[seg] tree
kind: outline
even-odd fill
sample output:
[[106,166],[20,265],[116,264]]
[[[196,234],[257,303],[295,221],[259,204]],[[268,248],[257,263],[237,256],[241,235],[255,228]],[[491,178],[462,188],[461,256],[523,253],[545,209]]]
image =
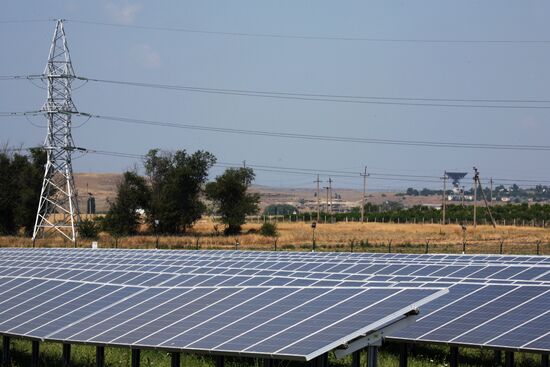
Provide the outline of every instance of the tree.
[[39,201],[44,173],[44,168],[47,161],[46,151],[40,148],[30,149],[30,163],[23,169],[19,173],[18,185],[19,189],[19,200],[16,209],[16,222],[18,226],[24,228],[26,235],[31,235],[33,231],[36,218],[37,206]]
[[260,233],[262,236],[269,237],[274,237],[278,236],[278,231],[276,223],[266,222],[264,222],[260,228]]
[[46,158],[46,152],[42,149],[32,149],[29,156],[18,154],[8,155],[6,152],[0,153],[0,233],[13,235],[17,234],[22,227],[26,234],[31,234],[33,229],[36,215],[37,205],[39,199]]
[[218,214],[221,215],[222,221],[226,226],[225,231],[226,235],[238,234],[241,230],[241,226],[245,223],[246,215],[251,215],[257,213],[259,209],[259,194],[251,194],[246,192],[254,179],[255,175],[251,168],[229,168],[221,175],[216,177],[215,181],[207,184],[205,190],[207,198],[216,205]]
[[96,221],[88,219],[84,219],[78,224],[78,228],[79,236],[84,239],[94,239],[94,240],[98,238],[100,230],[100,227]]
[[104,219],[104,229],[112,236],[116,239],[121,236],[128,235],[133,235],[138,232],[141,221],[140,210],[147,210],[150,202],[150,190],[144,178],[140,176],[135,172],[124,172],[121,182],[117,186],[117,192],[115,200],[109,203],[109,210]]
[[198,151],[189,155],[185,150],[177,151],[173,153],[161,153],[157,150],[150,150],[145,161],[145,169],[151,184],[151,202],[148,213],[148,220],[151,226],[155,226],[155,230],[161,233],[169,233],[173,234],[187,231],[202,215],[207,208],[200,199],[203,187],[208,177],[208,171],[217,160],[211,153],[204,151]]

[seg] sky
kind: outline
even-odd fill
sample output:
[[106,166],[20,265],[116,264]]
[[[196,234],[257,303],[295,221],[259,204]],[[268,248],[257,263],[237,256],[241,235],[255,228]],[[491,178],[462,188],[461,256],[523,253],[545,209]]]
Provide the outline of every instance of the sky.
[[[0,18],[0,75],[40,74],[44,70],[55,25],[53,21],[13,22],[7,21],[63,19],[75,74],[90,78],[226,89],[356,96],[469,99],[550,100],[550,30],[548,1],[471,0],[365,1],[256,1],[103,0],[91,1],[5,1]],[[359,138],[495,144],[547,145],[550,134],[550,102],[532,104],[546,108],[458,108],[282,99],[133,87],[91,82],[74,82],[73,101],[80,112],[224,128]],[[470,172],[465,185],[470,185],[473,165],[479,168],[483,180],[494,177],[497,185],[520,179],[550,184],[548,151],[465,149],[373,144],[264,137],[131,124],[94,119],[73,130],[75,145],[91,149],[142,154],[153,148],[211,151],[223,163],[312,169],[308,175],[256,170],[256,184],[280,187],[314,187],[315,170],[351,172],[350,177],[333,176],[334,187],[361,188],[363,167],[369,167],[369,189],[380,190],[442,186],[438,178],[445,170]],[[0,80],[0,111],[27,111],[40,109],[46,97],[41,81]],[[0,117],[0,143],[15,146],[37,146],[43,142],[46,132],[44,116],[25,117]],[[74,172],[117,172],[142,166],[140,160],[88,154],[73,160]],[[262,37],[146,29],[132,26],[144,26],[220,32],[320,37],[316,38]],[[401,40],[442,40],[446,42],[406,42],[365,40],[372,39]],[[382,175],[409,175],[434,176],[416,182],[410,177]],[[549,41],[545,42],[447,42],[456,40],[477,41]],[[79,20],[126,26],[120,27],[83,23]],[[213,167],[212,177],[221,173],[225,167]],[[75,127],[86,121],[80,117],[73,120]],[[320,172],[323,182],[330,175]]]

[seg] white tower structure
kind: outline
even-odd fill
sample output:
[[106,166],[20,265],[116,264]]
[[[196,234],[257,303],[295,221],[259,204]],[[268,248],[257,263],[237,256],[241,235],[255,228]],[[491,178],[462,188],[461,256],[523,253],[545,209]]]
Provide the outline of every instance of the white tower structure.
[[71,85],[75,75],[72,65],[66,39],[62,20],[57,20],[56,26],[50,50],[48,62],[43,76],[47,84],[47,100],[43,108],[47,121],[47,136],[44,143],[44,148],[47,153],[47,161],[33,233],[33,244],[37,237],[44,237],[47,231],[60,234],[69,240],[75,243],[77,234],[76,229],[80,219],[77,195],[74,183],[71,156],[75,149],[71,129],[71,116],[78,112],[71,99]]

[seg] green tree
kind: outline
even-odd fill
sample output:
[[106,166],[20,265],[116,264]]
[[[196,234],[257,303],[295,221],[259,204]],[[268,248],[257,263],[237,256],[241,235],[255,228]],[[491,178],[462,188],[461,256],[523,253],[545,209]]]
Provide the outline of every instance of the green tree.
[[138,232],[141,221],[140,210],[147,210],[150,202],[151,193],[145,179],[134,172],[129,171],[124,173],[122,179],[117,186],[117,192],[115,200],[109,203],[109,210],[104,219],[104,229],[112,236],[116,239],[121,236],[128,235],[133,235]]
[[250,168],[231,168],[226,170],[223,174],[217,177],[214,182],[211,182],[206,185],[206,196],[217,206],[217,211],[226,227],[224,231],[226,235],[230,235],[240,233],[242,224],[245,224],[246,215],[254,214],[258,212],[259,208],[258,204],[260,199],[259,194],[252,194],[247,192],[255,177],[254,171]]
[[[148,218],[150,225],[155,226],[156,231],[173,234],[187,231],[202,215],[206,209],[205,205],[200,199],[203,187],[207,179],[209,170],[217,160],[210,152],[198,151],[189,155],[185,150],[177,151],[173,153],[161,153],[157,150],[152,150],[148,153],[145,163],[145,170],[150,179],[152,195],[148,213]],[[158,226],[154,221],[158,220]]]
[[101,229],[97,222],[93,220],[88,219],[84,219],[86,220],[82,220],[78,225],[78,228],[79,236],[84,239],[97,239],[99,235]]
[[19,198],[16,210],[16,222],[19,227],[24,229],[26,235],[31,235],[33,230],[36,217],[36,213],[41,191],[45,165],[47,161],[46,151],[40,148],[30,149],[30,162],[25,168],[19,172],[18,187],[19,185]]
[[29,156],[18,154],[8,155],[7,152],[0,153],[0,233],[13,235],[23,228],[26,234],[32,233],[39,198],[46,159],[46,152],[42,149],[32,149]]
[[279,235],[276,223],[266,222],[264,222],[260,228],[260,233],[262,236],[269,237],[275,237]]

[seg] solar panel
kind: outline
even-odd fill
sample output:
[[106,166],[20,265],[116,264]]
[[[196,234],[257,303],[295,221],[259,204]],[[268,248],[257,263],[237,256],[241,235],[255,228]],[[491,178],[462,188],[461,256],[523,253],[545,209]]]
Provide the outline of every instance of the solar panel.
[[[5,292],[0,304],[0,333],[49,340],[123,346],[160,348],[191,351],[204,349],[204,344],[213,345],[209,350],[223,353],[256,356],[276,356],[280,358],[309,360],[339,345],[394,321],[447,291],[438,289],[377,288],[354,287],[343,288],[327,287],[185,287],[173,288],[133,287],[76,281],[42,280],[31,278]],[[311,339],[311,335],[322,331],[323,338]],[[0,284],[7,285],[8,278],[0,278]]]
[[[11,282],[25,276],[38,278],[31,281],[64,280],[77,280],[126,287],[224,287],[291,289],[296,286],[305,290],[320,287],[335,289],[346,287],[363,290],[378,287],[398,289],[408,288],[429,289],[448,287],[449,293],[424,305],[418,322],[392,335],[394,340],[466,345],[537,351],[550,351],[548,334],[550,305],[550,258],[542,256],[394,254],[283,252],[115,250],[63,249],[0,249],[0,276],[17,277],[13,280],[0,279],[0,296],[4,288],[9,292]],[[132,334],[132,327],[142,332],[141,323],[121,323],[117,336],[119,342],[145,342],[137,345],[150,346],[168,335],[181,348],[187,337],[196,339],[203,326],[207,331],[213,325],[224,326],[226,322],[212,323],[203,319],[201,326],[179,336],[163,333],[152,335],[149,341],[138,339],[139,334]],[[240,352],[247,349],[237,343],[240,339],[224,342],[227,330],[223,329],[192,345],[188,343],[184,347],[207,351],[223,344],[226,349],[238,344]],[[99,327],[92,331],[84,328],[98,323],[81,322],[73,325],[69,332],[60,332],[56,339],[76,335],[75,330],[85,334],[87,343],[93,337],[104,342],[115,342],[116,338],[106,341]],[[260,354],[265,346],[260,343],[249,350]],[[292,353],[294,347],[288,346],[278,352]],[[188,322],[173,314],[172,322]],[[313,340],[303,340],[306,345],[315,344]],[[322,333],[312,338],[316,340],[323,337]],[[144,321],[139,313],[135,320]],[[161,347],[170,348],[171,341]],[[13,283],[14,287],[20,286],[24,283]],[[276,345],[278,338],[271,340]]]

